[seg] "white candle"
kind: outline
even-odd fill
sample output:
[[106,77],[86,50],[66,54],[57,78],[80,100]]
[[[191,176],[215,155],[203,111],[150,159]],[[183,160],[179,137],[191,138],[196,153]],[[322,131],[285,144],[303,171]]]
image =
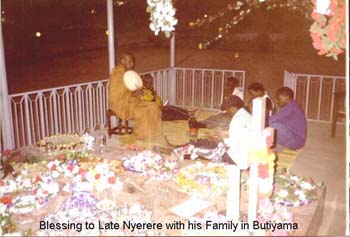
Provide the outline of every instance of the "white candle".
[[233,165],[228,165],[227,167],[228,179],[228,187],[226,205],[226,215],[228,219],[237,222],[239,221],[240,211],[240,171],[238,167]]
[[258,195],[258,163],[256,162],[252,162],[250,165],[250,169],[249,188],[249,192],[248,211],[248,220],[249,226],[252,226],[254,221],[256,220],[257,207]]

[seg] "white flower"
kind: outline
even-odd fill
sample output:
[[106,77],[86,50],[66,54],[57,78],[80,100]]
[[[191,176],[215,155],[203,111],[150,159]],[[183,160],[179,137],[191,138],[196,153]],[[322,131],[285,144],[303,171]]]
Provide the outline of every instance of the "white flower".
[[300,190],[297,190],[293,193],[298,196],[300,200],[305,201],[306,199],[305,193],[304,192]]
[[70,184],[66,184],[63,188],[62,190],[65,192],[70,192]]
[[29,175],[28,174],[28,170],[26,169],[25,169],[21,171],[21,174],[25,176]]
[[5,212],[7,208],[7,206],[2,203],[0,203],[0,212],[2,215],[7,214]]
[[116,181],[116,182],[113,186],[112,188],[116,191],[118,191],[122,190],[123,186],[123,184],[119,179],[119,177]]
[[52,183],[51,183],[46,187],[49,194],[53,195],[58,193],[59,191],[59,184],[56,182]]
[[169,33],[176,29],[174,27],[177,23],[177,19],[173,16],[175,16],[176,11],[172,4],[171,0],[149,0],[147,1],[148,5],[148,9],[150,13],[150,18],[151,22],[150,25],[150,29],[155,32],[155,35],[158,35],[159,31],[162,31],[166,33],[166,35],[170,35],[171,34]]
[[284,189],[282,189],[278,192],[278,196],[282,198],[284,198],[288,196],[288,191]]
[[303,181],[300,183],[300,187],[304,189],[310,190],[315,188],[315,186],[314,186],[308,182]]
[[55,170],[56,171],[52,171],[51,174],[53,178],[57,178],[61,175],[60,174],[59,172]]

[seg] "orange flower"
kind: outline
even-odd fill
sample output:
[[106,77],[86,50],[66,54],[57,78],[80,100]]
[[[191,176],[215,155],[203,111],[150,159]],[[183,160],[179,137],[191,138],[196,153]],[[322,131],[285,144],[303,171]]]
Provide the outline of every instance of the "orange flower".
[[64,154],[61,154],[58,159],[61,160],[65,160],[66,158]]
[[1,199],[1,203],[5,204],[6,205],[13,203],[12,202],[12,198],[9,196],[3,196]]

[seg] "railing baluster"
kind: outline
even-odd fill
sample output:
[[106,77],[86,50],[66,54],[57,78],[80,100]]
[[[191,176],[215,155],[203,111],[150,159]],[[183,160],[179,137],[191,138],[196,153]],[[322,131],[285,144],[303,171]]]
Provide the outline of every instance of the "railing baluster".
[[216,72],[212,71],[211,86],[211,109],[213,109],[214,105],[214,79],[215,73]]
[[185,90],[186,78],[185,69],[182,69],[182,106],[185,106]]
[[46,110],[43,110],[43,113],[45,113],[45,132],[48,137],[50,134],[49,129],[49,125],[48,114],[49,112],[47,108],[48,108],[47,103],[46,97],[44,95],[44,101],[43,99],[44,104],[44,108],[46,108]]
[[201,76],[201,102],[200,106],[203,106],[204,104],[204,78],[205,74],[204,72],[206,71],[202,70],[201,71],[202,75]]
[[195,71],[196,70],[192,69],[192,90],[191,101],[192,107],[195,107],[194,101],[195,95],[195,91],[194,89],[195,85],[195,81],[194,79],[195,75]]
[[[96,98],[95,94],[96,92],[94,87],[93,86],[92,92],[92,96],[91,101],[92,99],[91,106],[92,110],[91,112],[93,117],[92,126],[92,131],[95,131],[96,126],[98,123],[98,115],[96,109]],[[97,91],[97,87],[96,85],[96,89]]]
[[54,118],[53,116],[54,125],[53,134],[55,134],[59,133],[58,122],[58,108],[57,103],[56,90],[54,90],[51,95],[53,99],[53,114]]
[[78,130],[80,134],[83,130],[83,124],[85,124],[85,119],[83,113],[84,108],[82,106],[82,95],[83,97],[82,89],[83,88],[79,87],[78,94],[78,108],[79,114],[78,118],[79,117],[78,121],[79,125],[79,130]]
[[19,134],[20,135],[18,123],[17,107],[17,104],[14,100],[14,102],[15,110],[14,108],[15,114],[15,118],[16,130],[17,136],[16,135],[17,139],[16,137],[17,142],[16,146],[19,147],[20,147],[20,138]]
[[221,100],[220,104],[224,103],[223,102],[223,100],[224,94],[223,96],[224,91],[225,77],[224,77],[226,72],[224,71],[222,72],[221,83],[221,98],[220,102]]
[[24,98],[25,106],[25,116],[27,117],[23,118],[26,120],[26,126],[27,130],[26,128],[27,134],[27,142],[26,146],[27,145],[31,144],[31,131],[29,111],[28,98],[29,100],[28,96],[29,97],[27,93]]
[[323,78],[321,75],[320,79],[320,83],[319,94],[318,100],[319,98],[318,104],[317,119],[320,120],[321,105],[322,97],[322,90],[323,82]]
[[71,107],[70,98],[70,90],[69,88],[65,88],[65,92],[64,90],[65,95],[65,99],[66,105],[65,103],[66,113],[67,128],[67,132],[72,132],[71,125],[71,115],[70,111],[72,106]]
[[306,102],[305,107],[305,112],[307,119],[308,117],[308,105],[309,97],[310,81],[310,76],[308,76],[307,79],[307,86],[306,97],[305,104]]
[[[34,121],[33,106],[30,96],[28,94],[29,104],[29,112],[30,114],[29,121],[31,125],[30,127],[31,133],[31,141],[35,141],[35,130]],[[28,144],[29,145],[32,143]]]
[[332,120],[333,115],[334,103],[334,98],[335,100],[334,95],[336,82],[336,78],[333,77],[332,80],[333,84],[332,85],[332,92],[331,99],[332,97],[331,108],[331,115],[329,119],[330,123]]
[[45,126],[44,115],[43,98],[44,96],[42,92],[41,91],[38,95],[39,105],[40,122],[40,127],[41,135],[40,133],[41,137],[39,138],[44,138],[45,136]]

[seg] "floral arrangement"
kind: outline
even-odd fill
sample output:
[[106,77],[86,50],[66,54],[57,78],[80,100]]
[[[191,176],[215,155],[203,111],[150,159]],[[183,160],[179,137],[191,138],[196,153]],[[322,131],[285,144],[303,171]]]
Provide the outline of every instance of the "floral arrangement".
[[[112,189],[117,191],[121,190],[123,185],[121,181],[117,178],[114,170],[118,170],[119,169],[114,169],[116,162],[110,162],[112,163],[106,161],[97,163],[93,166],[88,166],[88,168],[83,168],[78,161],[74,160],[69,160],[65,162],[62,162],[58,160],[55,160],[48,163],[47,166],[49,170],[51,175],[56,178],[61,177],[67,178],[71,178],[73,182],[81,182],[81,185],[89,186],[89,191],[96,190],[97,192],[101,192],[105,190]],[[71,188],[69,184],[64,187],[64,191],[69,192]],[[124,172],[121,168],[119,172]]]
[[14,170],[13,166],[15,163],[24,161],[24,160],[19,151],[20,150],[6,150],[2,152],[1,153],[1,161],[0,170],[3,175],[2,174],[2,178],[6,177],[7,175],[12,173]]
[[202,157],[209,160],[219,161],[224,153],[227,151],[227,147],[222,143],[220,142],[215,149],[209,149],[197,147],[193,146],[195,145],[189,144],[185,145],[185,146],[174,149],[173,153],[180,159],[184,159],[186,155],[190,156],[191,160],[194,160],[198,158]]
[[274,193],[272,197],[273,200],[281,205],[298,207],[299,206],[306,205],[312,201],[317,199],[316,186],[311,178],[301,178],[297,176],[291,174],[283,173],[278,173],[275,177],[275,182],[279,188]]
[[1,181],[0,186],[0,190],[1,202],[6,205],[7,205],[9,213],[23,213],[21,214],[32,212],[33,210],[41,208],[47,202],[49,198],[54,196],[58,193],[60,189],[59,185],[49,173],[45,173],[41,175],[34,177],[26,177],[25,174],[29,171],[23,172],[14,179],[8,179]]
[[84,144],[84,140],[83,137],[77,134],[60,134],[56,135],[53,135],[45,138],[37,142],[37,146],[44,152],[49,148],[54,150],[50,152],[56,152],[64,150],[72,150],[77,148],[83,144]]
[[173,7],[172,0],[147,0],[148,6],[146,10],[150,15],[150,29],[155,32],[153,34],[158,35],[160,31],[164,32],[167,38],[171,37],[171,32],[175,30],[175,25],[176,25],[178,21],[175,17],[176,9]]
[[3,203],[3,200],[1,200],[0,205],[0,236],[3,236],[3,234],[10,233],[16,230],[16,227],[13,222],[10,215],[7,211],[7,205]]
[[318,50],[318,55],[325,55],[329,57],[333,57],[336,61],[339,54],[344,53],[346,46],[346,6],[345,1],[341,0],[330,0],[329,11],[324,14],[320,13],[316,10],[317,6],[316,0],[311,0],[314,6],[314,10],[311,15],[314,22],[310,27],[311,37],[313,41],[313,47]]
[[195,164],[184,167],[180,170],[176,178],[176,183],[180,186],[180,190],[195,196],[206,196],[211,195],[218,196],[222,194],[227,191],[228,182],[228,178],[226,170],[225,165],[221,163],[209,163],[206,165],[201,162],[196,162]]
[[273,141],[273,133],[267,129],[265,129],[262,134],[262,136],[257,136],[255,142],[256,146],[253,150],[249,151],[249,163],[255,162],[258,166],[258,191],[260,196],[265,197],[270,197],[272,193],[273,189],[275,158],[275,152],[271,149]]
[[164,159],[159,155],[150,151],[146,151],[140,152],[134,156],[128,157],[123,157],[123,165],[127,170],[135,172],[139,172],[148,177],[159,180],[166,180],[171,179],[177,174],[179,165],[176,160]]
[[[288,211],[287,207],[283,206],[278,203],[274,202],[274,203],[269,199],[261,199],[259,200],[258,209],[258,213],[257,220],[261,223],[269,222],[276,223],[293,223],[293,221],[294,217],[292,213]],[[267,231],[267,235],[280,236],[287,236],[293,233],[291,233],[287,230],[281,229],[277,229],[273,232],[270,230]]]

